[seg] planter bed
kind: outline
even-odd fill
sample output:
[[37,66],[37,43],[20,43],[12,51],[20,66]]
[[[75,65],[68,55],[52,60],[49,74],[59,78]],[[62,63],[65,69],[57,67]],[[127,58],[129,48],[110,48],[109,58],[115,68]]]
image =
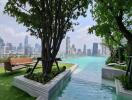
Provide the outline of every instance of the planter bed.
[[13,86],[14,86],[24,91],[30,95],[34,97],[38,97],[37,100],[50,100],[50,99],[55,92],[59,89],[62,89],[64,87],[64,83],[69,79],[72,73],[77,67],[79,65],[73,65],[71,68],[57,75],[57,76],[47,83],[46,84],[42,84],[38,82],[25,78],[22,74],[22,76],[18,76],[14,78],[13,82]]
[[102,78],[112,80],[114,80],[114,78],[119,76],[127,74],[126,73],[126,71],[120,69],[112,68],[114,67],[105,66],[107,67],[103,67],[102,70]]

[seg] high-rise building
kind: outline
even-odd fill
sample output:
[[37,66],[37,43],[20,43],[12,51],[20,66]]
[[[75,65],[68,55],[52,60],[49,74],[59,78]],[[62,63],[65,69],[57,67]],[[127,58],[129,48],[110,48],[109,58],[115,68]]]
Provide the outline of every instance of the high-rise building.
[[101,50],[99,48],[98,51],[97,55],[100,56],[101,54]]
[[87,53],[86,48],[86,44],[84,44],[83,49],[83,55],[87,56],[86,55]]
[[91,49],[87,49],[87,56],[91,56],[92,54]]
[[5,53],[8,54],[12,54],[13,47],[12,43],[6,43]]
[[39,55],[41,54],[41,48],[40,44],[36,43],[35,46],[34,50],[34,54]]
[[93,49],[92,54],[93,56],[97,56],[98,54],[98,43],[93,43]]
[[16,46],[13,46],[12,49],[12,54],[16,54],[17,53],[17,49]]
[[70,54],[70,37],[66,37],[66,55]]
[[23,46],[22,47],[22,43],[19,43],[18,47],[17,48],[18,52],[20,50],[22,50]]
[[72,44],[70,52],[70,54],[75,55],[76,53],[76,49],[74,44]]
[[33,53],[33,48],[30,46],[28,46],[28,54],[30,57]]
[[81,56],[82,54],[82,53],[81,49],[78,49],[77,51],[77,55]]
[[4,48],[5,44],[3,39],[0,37],[0,56],[4,54]]
[[19,43],[18,47],[17,48],[17,54],[24,54],[24,49],[22,43]]
[[24,43],[24,54],[27,55],[28,55],[28,47],[29,49],[28,42],[28,36],[25,36]]

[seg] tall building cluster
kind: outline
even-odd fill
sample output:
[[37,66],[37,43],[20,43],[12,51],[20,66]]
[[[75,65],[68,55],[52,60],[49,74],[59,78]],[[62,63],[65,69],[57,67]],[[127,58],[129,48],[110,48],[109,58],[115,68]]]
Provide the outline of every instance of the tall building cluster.
[[[93,43],[93,44],[92,48],[87,48],[87,45],[85,44],[81,47],[83,48],[76,48],[76,45],[75,44],[71,44],[71,42],[70,37],[66,37],[66,45],[65,50],[64,52],[60,52],[58,53],[59,57],[61,55],[66,56],[64,55],[69,56],[102,56],[109,55],[109,51],[107,47],[101,43]],[[34,46],[34,47],[29,44],[29,40],[28,36],[25,36],[24,41],[23,39],[23,43],[19,43],[18,46],[16,46],[11,43],[5,43],[3,39],[0,36],[0,56],[13,54],[20,55],[26,55],[30,56],[33,55],[40,56],[41,54],[41,45],[37,43]],[[101,48],[101,49],[99,48],[100,46]]]
[[96,56],[100,53],[98,49],[98,43],[93,43],[93,48],[92,55],[95,56]]
[[[107,47],[99,43],[93,43],[93,47],[92,48],[88,48],[88,50],[86,44],[84,44],[82,49],[80,48],[77,49],[75,46],[75,44],[70,44],[70,37],[66,37],[66,53],[65,54],[69,56],[75,55],[80,56],[104,56],[109,54],[109,51]],[[102,46],[101,50],[100,48],[99,50],[99,46]]]
[[16,46],[11,43],[5,43],[3,39],[0,37],[0,56],[4,56],[12,54],[21,55],[28,55],[26,56],[36,55],[36,56],[41,54],[41,45],[37,43],[36,43],[34,47],[33,47],[30,45],[29,44],[28,40],[29,41],[28,35],[27,37],[26,35],[23,43],[19,43],[18,46]]
[[4,40],[0,37],[0,55],[3,54],[4,50],[4,46],[5,46]]
[[69,55],[70,53],[70,37],[67,37],[66,40],[66,55]]

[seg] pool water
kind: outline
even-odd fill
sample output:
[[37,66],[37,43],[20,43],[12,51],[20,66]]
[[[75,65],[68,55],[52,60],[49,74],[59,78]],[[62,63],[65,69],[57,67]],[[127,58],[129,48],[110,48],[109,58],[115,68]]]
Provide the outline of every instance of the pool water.
[[104,57],[82,57],[78,58],[72,58],[64,60],[66,62],[77,64],[79,65],[79,66],[76,71],[72,74],[71,78],[64,90],[54,97],[54,100],[132,100],[132,99],[127,99],[127,97],[117,96],[115,92],[115,88],[114,87],[103,84],[102,83],[101,74],[101,70],[105,63],[106,58]]

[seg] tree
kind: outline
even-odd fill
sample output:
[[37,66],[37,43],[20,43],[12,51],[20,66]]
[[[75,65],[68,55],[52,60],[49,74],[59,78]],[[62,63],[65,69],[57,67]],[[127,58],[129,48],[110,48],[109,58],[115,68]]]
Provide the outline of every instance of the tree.
[[131,34],[132,30],[131,24],[132,26],[132,16],[131,18],[132,12],[132,4],[131,0],[94,0],[93,4],[91,5],[93,6],[91,10],[93,17],[96,22],[96,25],[90,28],[89,31],[92,32],[94,30],[96,34],[105,37],[106,39],[110,38],[114,41],[115,41],[121,46],[122,46],[120,40],[125,37],[126,38],[128,42],[127,43],[129,48],[128,49],[128,55],[132,55],[132,32]]
[[[123,38],[126,38],[127,40],[127,42],[128,56],[132,56],[132,4],[131,0],[94,0],[94,2],[92,2],[92,7],[91,11],[93,15],[94,20],[96,21],[96,25],[90,28],[89,30],[90,32],[95,31],[97,35],[103,36],[107,39],[109,38],[106,36],[110,36],[112,38],[123,36]],[[132,67],[130,63],[129,63],[126,75],[128,77],[129,75],[129,82],[132,83],[132,74],[131,67]],[[116,40],[119,44],[122,42],[118,41],[117,40],[119,39],[115,39],[112,41]],[[130,74],[127,73],[130,72]]]
[[88,5],[88,0],[9,0],[6,5],[5,7],[5,11],[3,11],[13,17],[15,17],[17,22],[22,24],[27,27],[27,31],[31,31],[31,35],[33,35],[41,39],[42,51],[42,59],[43,73],[44,75],[48,75],[51,72],[53,63],[59,50],[61,42],[65,36],[67,32],[68,31],[74,28],[72,26],[78,24],[73,22],[73,21],[78,19],[79,16],[87,16],[85,15]]

